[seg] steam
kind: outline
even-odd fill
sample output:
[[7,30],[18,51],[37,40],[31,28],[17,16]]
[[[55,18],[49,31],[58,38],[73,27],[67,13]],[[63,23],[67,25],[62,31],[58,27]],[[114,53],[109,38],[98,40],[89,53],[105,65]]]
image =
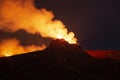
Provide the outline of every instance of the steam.
[[11,32],[14,32],[20,29],[23,29],[28,32],[33,34],[35,33],[39,33],[42,37],[57,38],[58,35],[62,35],[64,39],[71,43],[76,43],[77,39],[75,38],[74,37],[74,33],[72,32],[68,33],[67,28],[65,28],[65,26],[61,21],[57,20],[53,20],[54,18],[54,16],[52,12],[50,11],[45,10],[47,9],[38,9],[34,7],[34,5],[33,0],[1,0],[0,3],[0,29],[7,30]]

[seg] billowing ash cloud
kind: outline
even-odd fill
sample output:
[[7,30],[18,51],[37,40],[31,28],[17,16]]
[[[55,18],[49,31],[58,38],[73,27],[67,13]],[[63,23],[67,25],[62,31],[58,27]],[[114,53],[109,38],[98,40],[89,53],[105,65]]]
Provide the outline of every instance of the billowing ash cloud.
[[[34,5],[34,1],[32,0],[0,0],[0,30],[10,31],[8,32],[11,33],[15,33],[20,30],[24,30],[26,32],[35,35],[33,34],[37,34],[36,33],[45,38],[62,38],[69,42],[70,43],[77,43],[77,39],[73,36],[75,36],[73,32],[68,32],[67,28],[65,26],[61,21],[57,20],[53,20],[54,18],[54,16],[52,12],[45,9],[37,9]],[[5,49],[6,51],[6,46],[4,50],[3,44],[4,45],[6,45],[10,43],[16,49],[9,49],[13,52],[8,51],[7,55],[10,52],[10,55],[18,54],[12,50],[17,50],[17,45],[19,49],[20,48],[22,47],[21,53],[22,52],[27,52],[32,50],[33,49],[30,49],[34,47],[34,50],[41,50],[45,48],[46,47],[44,43],[43,46],[37,47],[39,46],[33,46],[31,47],[31,45],[26,48],[19,43],[22,41],[17,41],[19,40],[12,38],[14,39],[3,40],[0,44],[1,49],[0,52],[4,53],[2,55],[6,54]],[[20,53],[20,52],[21,51],[17,52]],[[7,44],[6,42],[7,40]]]
[[68,33],[67,29],[66,29],[64,24],[61,21],[57,20],[53,20],[54,18],[54,16],[52,12],[50,11],[45,10],[47,9],[38,9],[34,7],[34,5],[33,0],[1,0],[0,3],[0,29],[4,29],[9,31],[14,32],[20,29],[24,29],[26,31],[30,33],[34,33],[33,34],[37,32],[38,33],[43,37],[57,38],[58,35],[62,35],[63,38],[72,43],[76,43],[76,38],[74,38],[74,33],[72,32]]

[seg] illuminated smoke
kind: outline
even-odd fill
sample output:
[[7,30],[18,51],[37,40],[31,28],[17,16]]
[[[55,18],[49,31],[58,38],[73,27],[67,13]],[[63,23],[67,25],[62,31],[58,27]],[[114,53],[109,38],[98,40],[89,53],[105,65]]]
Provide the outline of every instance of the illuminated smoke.
[[0,44],[0,57],[6,56],[6,57],[10,56],[24,53],[33,51],[38,50],[42,50],[46,48],[46,46],[45,45],[39,46],[32,45],[30,46],[24,46],[20,45],[19,41],[18,40],[14,38],[15,39],[11,39],[3,40]]
[[[34,5],[34,1],[32,0],[0,0],[0,30],[3,30],[11,32],[15,32],[22,29],[29,33],[34,34],[36,33],[41,35],[42,37],[47,38],[51,38],[55,39],[57,38],[61,39],[62,38],[69,42],[70,43],[77,43],[77,38],[76,40],[75,36],[73,32],[68,32],[68,31],[64,24],[59,20],[54,20],[54,16],[52,12],[45,9],[37,9]],[[10,56],[16,54],[23,53],[36,50],[43,50],[45,47],[45,45],[41,46],[43,47],[33,46],[34,45],[26,47],[20,45],[18,40],[14,39],[10,39],[12,40],[7,40],[3,41],[0,45],[0,54],[1,52],[0,56]],[[16,51],[13,51],[14,50]]]
[[4,29],[9,31],[14,32],[20,29],[23,29],[30,33],[39,33],[42,37],[57,38],[59,34],[60,35],[61,35],[63,39],[64,39],[70,43],[76,43],[77,41],[77,39],[73,37],[75,36],[73,32],[69,32],[69,34],[66,27],[65,29],[65,26],[61,21],[57,20],[53,20],[54,18],[54,16],[52,12],[50,11],[45,10],[47,9],[38,9],[34,7],[34,1],[32,0],[1,0],[0,3],[0,29]]

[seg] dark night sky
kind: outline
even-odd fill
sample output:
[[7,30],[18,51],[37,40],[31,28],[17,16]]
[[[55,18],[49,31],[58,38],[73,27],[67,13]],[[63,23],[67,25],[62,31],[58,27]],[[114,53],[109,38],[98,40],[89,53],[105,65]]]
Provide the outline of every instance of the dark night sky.
[[120,21],[119,23],[120,15],[120,4],[119,6],[120,1],[118,0],[50,0],[35,0],[36,7],[39,8],[45,8],[51,11],[53,11],[55,18],[60,20],[66,25],[69,30],[75,32],[77,39],[78,37],[78,42],[86,49],[120,49]]

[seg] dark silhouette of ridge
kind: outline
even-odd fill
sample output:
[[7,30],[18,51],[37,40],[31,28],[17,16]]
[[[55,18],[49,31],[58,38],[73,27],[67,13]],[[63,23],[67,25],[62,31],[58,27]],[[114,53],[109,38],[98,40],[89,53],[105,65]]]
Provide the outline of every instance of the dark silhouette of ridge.
[[70,44],[66,41],[63,39],[55,39],[57,40],[53,40],[51,43],[45,50],[41,51],[37,51],[19,55],[17,55],[5,58],[1,58],[0,61],[0,77],[5,79],[20,80],[116,80],[117,78],[120,79],[118,75],[118,74],[120,71],[119,66],[120,68],[120,62],[115,61],[106,59],[108,60],[97,59],[93,58],[86,53],[79,44]]
[[84,59],[85,62],[85,59],[89,59],[89,60],[93,58],[87,54],[78,44],[70,44],[66,41],[63,39],[55,39],[57,40],[53,40],[50,45],[49,45],[45,51],[48,52],[50,52],[50,57],[52,53],[55,55],[60,55],[66,58],[70,57],[70,59],[75,60],[73,58],[79,59],[81,59],[79,60]]

